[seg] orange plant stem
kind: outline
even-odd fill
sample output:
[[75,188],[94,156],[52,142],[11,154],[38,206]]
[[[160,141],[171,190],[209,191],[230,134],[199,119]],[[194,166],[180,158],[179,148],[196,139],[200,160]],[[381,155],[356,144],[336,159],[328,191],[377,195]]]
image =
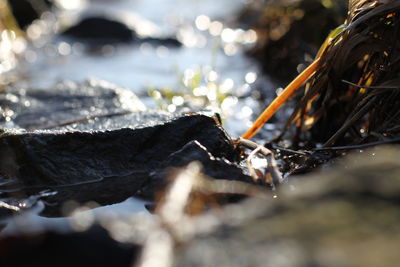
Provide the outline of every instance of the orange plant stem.
[[242,135],[242,138],[249,139],[253,137],[262,127],[276,112],[293,94],[296,90],[302,86],[308,79],[312,77],[319,65],[320,58],[318,57],[302,72],[283,90],[281,94],[274,99],[272,103],[268,106],[247,131],[247,132]]

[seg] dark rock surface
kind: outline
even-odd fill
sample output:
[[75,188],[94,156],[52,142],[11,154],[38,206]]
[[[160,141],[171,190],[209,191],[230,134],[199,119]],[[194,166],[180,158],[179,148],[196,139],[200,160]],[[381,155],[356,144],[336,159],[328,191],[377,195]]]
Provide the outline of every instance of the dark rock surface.
[[68,37],[82,40],[86,42],[94,42],[98,44],[115,43],[126,43],[134,41],[136,38],[135,32],[124,24],[123,23],[106,18],[100,17],[89,17],[83,19],[75,25],[69,28],[60,34]]
[[[229,139],[212,118],[204,115],[194,114],[171,119],[160,116],[151,122],[152,126],[141,126],[121,128],[104,131],[73,131],[65,130],[28,132],[4,134],[0,139],[0,173],[3,180],[14,181],[17,187],[25,188],[29,191],[48,189],[59,191],[60,193],[49,199],[60,201],[73,199],[80,202],[92,200],[97,201],[102,204],[108,204],[121,201],[132,195],[139,194],[146,197],[151,197],[158,185],[163,184],[164,173],[167,168],[182,166],[194,160],[203,162],[206,174],[227,179],[250,179],[233,163],[236,155]],[[129,121],[130,115],[125,115],[125,120]],[[146,191],[141,191],[146,183]],[[118,116],[111,119],[118,120]],[[152,113],[155,118],[157,113]]]
[[[195,140],[187,143],[180,149],[169,155],[165,160],[161,162],[161,165],[158,171],[151,173],[152,180],[151,178],[147,184],[146,182],[141,190],[141,194],[144,196],[152,196],[154,189],[162,185],[166,182],[165,177],[167,177],[169,173],[169,169],[172,167],[183,167],[190,163],[190,162],[197,161],[201,163],[204,169],[205,174],[215,179],[236,180],[250,183],[254,183],[251,177],[243,174],[243,170],[240,168],[233,162],[237,162],[235,153],[232,150],[229,155],[213,152],[212,154],[210,149],[202,145],[202,142]],[[230,148],[221,148],[221,150],[230,150]]]
[[[53,216],[60,214],[60,207],[65,201],[74,200],[80,203],[95,201],[101,205],[105,205],[120,202],[131,196],[139,196],[151,199],[157,189],[164,185],[169,168],[184,166],[194,160],[202,162],[206,174],[219,179],[226,179],[251,181],[235,163],[238,156],[234,149],[230,139],[218,124],[216,118],[200,114],[174,114],[158,111],[137,111],[145,109],[143,105],[134,94],[126,90],[98,82],[93,81],[82,84],[61,84],[53,90],[40,90],[30,89],[25,91],[10,89],[0,95],[0,102],[3,110],[12,110],[12,116],[3,118],[3,125],[19,126],[20,130],[3,130],[0,139],[0,190],[7,199],[23,199],[44,190],[54,191],[58,193],[44,198],[51,204],[43,213]],[[6,206],[4,214],[8,214]]]
[[[173,255],[174,266],[276,266],[280,267],[305,266],[353,266],[357,267],[396,266],[400,259],[398,248],[400,241],[400,228],[398,222],[400,218],[400,164],[397,159],[400,149],[386,147],[365,151],[360,155],[346,157],[328,171],[307,175],[279,188],[276,193],[278,197],[251,198],[237,204],[225,206],[191,218],[189,229],[199,226],[198,233],[179,245]],[[126,266],[123,260],[128,258],[127,251],[133,251],[131,255],[136,255],[136,260],[140,257],[138,244],[146,243],[146,237],[158,232],[160,228],[152,228],[159,223],[157,218],[152,217],[156,221],[138,217],[112,218],[103,224],[110,235],[116,231],[120,233],[113,223],[124,225],[126,237],[131,245],[125,248],[113,240],[107,238],[106,231],[91,237],[90,232],[62,234],[45,233],[28,237],[20,236],[0,239],[0,257],[0,261],[24,255],[28,257],[30,249],[37,254],[34,260],[40,259],[43,266],[52,266],[47,258],[41,257],[46,252],[58,251],[61,259],[65,258],[63,246],[72,246],[68,251],[70,257],[64,261],[70,263],[78,252],[84,250],[86,256],[80,261],[86,264],[91,263],[94,255],[91,248],[97,248],[94,259],[102,258],[98,251],[105,247],[110,250],[104,262],[115,259],[115,266]],[[163,253],[155,253],[153,257],[159,257]],[[19,249],[15,249],[15,244],[20,244]],[[52,244],[49,239],[58,241]],[[182,227],[182,232],[188,229]]]
[[154,46],[164,46],[170,48],[178,48],[182,46],[182,44],[180,41],[173,37],[145,37],[147,38],[142,38],[138,41],[141,43],[147,43]]
[[[1,173],[10,177],[16,176],[27,185],[64,185],[89,182],[108,178],[116,175],[120,176],[133,175],[137,172],[154,170],[169,155],[175,152],[192,140],[196,140],[209,149],[211,154],[232,158],[233,152],[229,142],[216,125],[212,118],[201,115],[191,115],[182,117],[169,121],[160,121],[154,126],[135,129],[125,128],[106,131],[90,131],[86,132],[76,131],[61,131],[49,132],[49,131],[3,135],[0,140],[1,151],[9,151],[8,160],[13,159],[14,164],[10,163],[8,168],[2,166]],[[18,166],[12,169],[11,165]]]
[[94,16],[92,17],[84,17],[76,24],[60,33],[61,36],[66,37],[73,40],[82,42],[94,48],[108,44],[131,43],[137,42],[142,43],[148,43],[157,46],[161,45],[172,48],[176,48],[182,45],[175,37],[146,37],[142,38],[137,35],[134,29],[131,28],[118,19],[114,19],[98,16]]
[[106,267],[113,266],[120,267],[130,266],[137,256],[140,250],[139,246],[132,244],[123,244],[116,241],[109,236],[108,232],[99,226],[95,226],[84,232],[78,232],[66,234],[51,232],[31,235],[27,235],[8,237],[0,239],[0,266],[15,267],[19,267],[30,266],[34,267],[55,266],[63,266],[67,267],[74,266],[98,266]]

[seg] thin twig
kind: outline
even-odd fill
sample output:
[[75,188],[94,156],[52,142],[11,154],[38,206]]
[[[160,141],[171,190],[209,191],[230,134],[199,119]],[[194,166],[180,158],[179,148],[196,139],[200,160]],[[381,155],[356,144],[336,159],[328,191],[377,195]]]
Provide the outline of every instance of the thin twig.
[[375,103],[376,97],[372,99],[356,112],[356,114],[349,119],[349,120],[345,122],[339,130],[322,146],[324,147],[328,147],[334,144],[338,138],[342,136],[348,129],[350,127],[356,122],[362,118],[365,114],[369,112],[371,107]]
[[310,154],[310,152],[308,151],[297,151],[292,149],[281,147],[275,144],[272,144],[272,145],[275,150],[279,150],[287,153],[300,155],[301,156],[309,156]]
[[[255,182],[256,181],[260,178],[259,177],[255,169],[253,166],[252,161],[253,157],[260,151],[261,147],[259,146],[250,153],[246,160],[246,164],[249,170],[250,174]],[[272,186],[274,186],[273,184]]]
[[275,160],[273,153],[270,150],[263,146],[261,146],[254,142],[247,139],[240,138],[236,141],[238,145],[246,148],[254,150],[258,149],[259,150],[257,153],[263,156],[267,161],[267,169],[268,171],[271,175],[273,184],[280,184],[284,182],[284,180]]
[[393,139],[388,140],[373,142],[364,144],[356,145],[342,146],[332,147],[328,147],[316,148],[312,150],[314,151],[327,151],[346,150],[361,149],[379,145],[388,144],[393,143],[400,142],[400,138],[395,138]]
[[398,86],[372,86],[358,85],[349,81],[345,80],[342,80],[342,82],[343,82],[350,85],[358,88],[373,89],[400,89],[400,85]]

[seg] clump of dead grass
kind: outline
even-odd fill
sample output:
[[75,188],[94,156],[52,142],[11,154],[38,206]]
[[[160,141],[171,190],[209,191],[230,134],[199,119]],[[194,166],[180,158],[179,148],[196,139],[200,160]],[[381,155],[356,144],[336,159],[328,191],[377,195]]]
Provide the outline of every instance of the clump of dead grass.
[[287,122],[280,138],[286,137],[291,139],[294,147],[298,147],[305,143],[312,147],[317,143],[322,143],[324,148],[336,145],[352,145],[386,140],[398,137],[400,133],[400,1],[392,0],[364,0],[349,2],[349,14],[345,24],[345,29],[331,41],[321,56],[319,66],[317,70],[306,86],[305,93],[298,103],[293,113]]

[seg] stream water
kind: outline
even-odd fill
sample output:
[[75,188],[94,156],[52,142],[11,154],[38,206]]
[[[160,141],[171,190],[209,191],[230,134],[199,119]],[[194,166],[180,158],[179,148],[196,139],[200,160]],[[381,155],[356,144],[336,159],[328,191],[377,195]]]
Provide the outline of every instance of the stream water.
[[[239,136],[250,123],[254,110],[258,110],[258,103],[251,95],[252,89],[261,84],[269,84],[268,79],[260,75],[256,62],[244,55],[244,51],[256,43],[257,35],[251,30],[237,28],[234,23],[235,15],[247,4],[245,0],[198,1],[194,0],[127,0],[109,1],[57,0],[58,4],[61,8],[56,15],[49,13],[43,14],[44,20],[33,23],[27,30],[31,43],[17,43],[20,61],[11,74],[17,73],[18,80],[13,85],[20,88],[50,88],[60,81],[82,82],[87,79],[100,79],[128,89],[136,93],[149,109],[162,108],[172,112],[183,108],[185,102],[195,109],[210,109],[220,113],[224,121],[224,127],[233,136]],[[162,44],[155,44],[143,42],[134,44],[104,45],[94,53],[88,53],[83,44],[76,41],[67,40],[54,33],[86,16],[104,16],[122,21],[135,30],[140,37],[175,37],[182,43],[182,47],[169,47]],[[71,229],[76,221],[73,216],[68,218],[46,218],[36,215],[44,208],[40,200],[33,208],[17,217],[1,222],[6,227],[1,231],[3,235],[26,230],[27,223],[30,231],[39,231],[43,229]],[[112,212],[116,213],[137,212],[146,212],[143,201],[132,198],[118,204],[96,208],[91,211],[79,211],[76,218],[91,218]],[[172,90],[176,96],[171,99],[161,99],[163,90]]]
[[[20,82],[21,86],[40,87],[52,87],[56,82],[67,81],[79,82],[89,78],[100,79],[128,89],[139,95],[148,108],[159,108],[161,101],[156,101],[158,90],[151,99],[148,92],[155,89],[174,91],[178,96],[163,102],[163,108],[173,112],[186,102],[194,109],[211,109],[221,114],[228,132],[235,136],[240,135],[249,124],[253,111],[258,108],[258,102],[250,97],[253,87],[262,83],[265,87],[269,80],[259,75],[258,65],[255,61],[244,55],[244,51],[256,43],[257,36],[254,31],[235,27],[234,19],[247,2],[243,0],[201,1],[166,0],[122,0],[110,2],[97,0],[92,2],[80,0],[73,1],[59,0],[60,6],[67,8],[59,11],[57,23],[53,14],[44,14],[46,23],[36,23],[28,29],[28,35],[34,42],[24,53],[25,63],[20,65],[20,69],[24,69],[25,84]],[[88,16],[115,18],[122,21],[135,30],[140,37],[176,37],[183,45],[179,47],[169,47],[162,44],[154,44],[145,42],[115,46],[105,45],[93,53],[84,52],[85,46],[77,41],[71,42],[59,37],[55,38],[53,32],[58,29],[62,29],[84,17]]]

